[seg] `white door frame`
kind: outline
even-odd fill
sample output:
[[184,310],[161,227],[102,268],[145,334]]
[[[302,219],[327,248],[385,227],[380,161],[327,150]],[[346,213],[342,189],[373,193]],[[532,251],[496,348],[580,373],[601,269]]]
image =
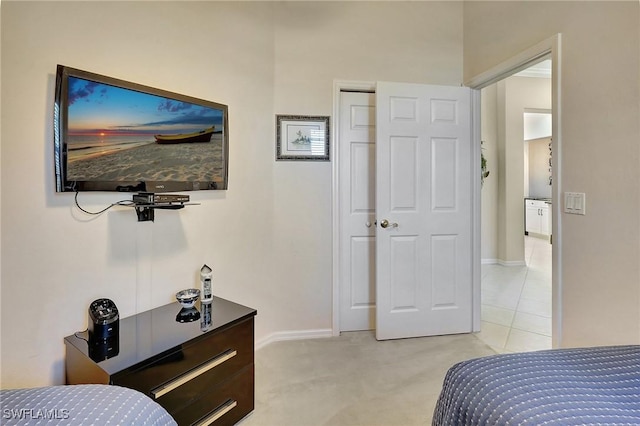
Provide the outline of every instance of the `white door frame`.
[[[552,195],[552,233],[553,237],[552,254],[553,267],[552,272],[552,347],[557,348],[562,346],[562,245],[563,241],[562,228],[562,165],[561,100],[561,34],[559,33],[546,39],[513,57],[466,81],[464,85],[474,89],[478,90],[497,82],[527,68],[544,57],[550,57],[552,61],[552,159],[553,178]],[[478,218],[474,217],[474,222],[478,219]],[[474,125],[474,130],[478,128]]]
[[[340,222],[339,175],[339,158],[337,146],[339,139],[340,121],[339,123],[340,91],[364,91],[375,92],[376,82],[358,81],[349,81],[335,80],[334,84],[333,107],[332,151],[331,155],[332,161],[332,290],[333,294],[332,331],[333,336],[338,336],[340,332],[340,290],[339,264],[340,258],[339,247],[341,226]],[[471,171],[474,178],[472,193],[472,222],[471,226],[472,256],[472,328],[473,332],[480,331],[481,307],[480,299],[481,295],[480,288],[481,281],[480,206],[481,193],[480,176],[480,159],[481,155],[480,138],[480,95],[479,88],[472,87],[471,107],[472,111],[471,129],[472,133],[472,149],[471,153],[476,170]]]

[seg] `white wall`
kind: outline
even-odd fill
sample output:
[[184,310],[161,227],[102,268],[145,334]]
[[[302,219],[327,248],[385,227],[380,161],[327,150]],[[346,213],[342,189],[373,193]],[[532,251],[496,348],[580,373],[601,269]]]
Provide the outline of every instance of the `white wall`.
[[[22,2],[2,1],[1,168],[1,339],[1,387],[37,386],[64,382],[64,336],[86,328],[87,305],[97,297],[111,297],[125,316],[173,301],[173,293],[196,283],[198,270],[205,262],[214,268],[214,294],[257,308],[256,341],[265,341],[279,333],[330,329],[331,320],[331,163],[275,162],[275,114],[331,115],[333,79],[388,80],[458,85],[462,80],[462,4],[443,2],[326,2]],[[177,211],[157,211],[155,222],[138,223],[134,211],[117,207],[98,217],[87,217],[73,206],[73,194],[56,194],[53,186],[52,111],[55,67],[58,63],[230,105],[230,181],[228,192],[191,192],[192,200],[202,204]],[[80,204],[94,211],[124,197],[113,193],[81,193]]]
[[464,2],[464,78],[470,79],[557,33],[562,33],[561,60],[561,152],[556,153],[562,161],[561,191],[586,192],[586,216],[561,214],[562,246],[553,246],[560,251],[561,267],[562,346],[627,343],[640,343],[640,237],[639,220],[640,146],[640,94],[639,73],[640,43],[638,2]]

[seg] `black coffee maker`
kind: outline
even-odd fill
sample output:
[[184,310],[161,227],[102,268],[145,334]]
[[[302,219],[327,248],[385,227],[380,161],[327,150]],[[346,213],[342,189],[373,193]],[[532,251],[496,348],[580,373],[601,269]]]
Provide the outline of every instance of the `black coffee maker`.
[[88,323],[88,342],[89,356],[95,361],[104,360],[119,354],[119,313],[115,304],[112,300],[105,298],[94,300],[90,305],[88,311],[89,316]]

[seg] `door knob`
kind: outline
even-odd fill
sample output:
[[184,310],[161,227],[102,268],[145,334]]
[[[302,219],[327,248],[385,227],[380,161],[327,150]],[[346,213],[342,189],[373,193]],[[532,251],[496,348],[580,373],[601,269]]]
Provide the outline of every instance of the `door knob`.
[[398,225],[397,223],[391,223],[387,220],[385,219],[381,221],[380,224],[382,228],[386,228],[390,226],[394,228],[399,226]]

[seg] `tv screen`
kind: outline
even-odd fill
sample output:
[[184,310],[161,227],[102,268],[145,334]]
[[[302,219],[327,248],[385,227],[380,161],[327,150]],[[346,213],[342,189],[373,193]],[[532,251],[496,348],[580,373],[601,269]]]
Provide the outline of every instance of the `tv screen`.
[[54,154],[57,192],[78,191],[163,192],[201,190],[226,190],[228,185],[228,109],[226,105],[149,87],[64,66],[57,65],[54,113]]

